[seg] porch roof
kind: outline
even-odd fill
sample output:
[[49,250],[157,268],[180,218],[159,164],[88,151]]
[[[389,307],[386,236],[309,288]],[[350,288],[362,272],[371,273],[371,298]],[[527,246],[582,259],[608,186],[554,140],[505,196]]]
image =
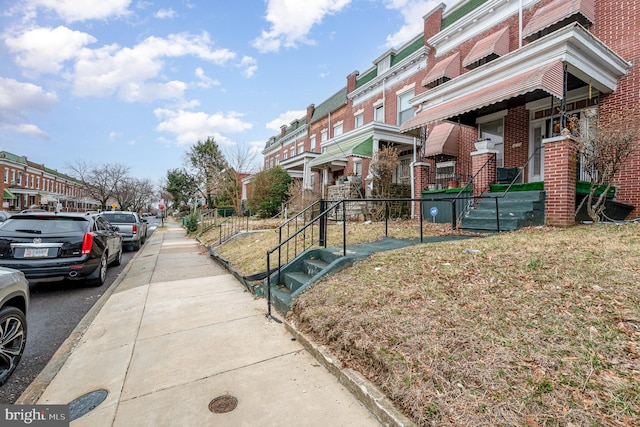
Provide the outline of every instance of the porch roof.
[[554,61],[553,63],[538,67],[468,93],[463,94],[444,103],[427,108],[405,122],[400,128],[400,132],[407,132],[416,128],[456,116],[513,98],[529,94],[534,94],[539,98],[551,95],[561,99],[563,92],[563,65],[561,61]]
[[4,189],[3,193],[3,197],[4,199],[8,199],[13,200],[17,198],[13,193],[6,189]]
[[348,156],[370,157],[372,156],[373,148],[373,136],[370,136],[363,140],[359,139],[335,145],[327,148],[325,152],[309,162],[310,167],[315,167],[333,162],[339,160],[346,161]]
[[425,143],[424,154],[425,157],[435,156],[441,154],[454,156],[458,156],[458,147],[459,125],[449,122],[445,122],[437,125],[432,129],[427,138]]

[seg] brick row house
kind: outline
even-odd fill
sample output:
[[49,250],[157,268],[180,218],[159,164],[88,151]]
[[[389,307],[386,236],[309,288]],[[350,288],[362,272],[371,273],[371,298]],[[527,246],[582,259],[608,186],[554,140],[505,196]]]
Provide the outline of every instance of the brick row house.
[[3,194],[2,210],[13,212],[35,207],[52,211],[59,210],[78,212],[82,212],[96,209],[100,203],[84,196],[81,183],[73,178],[43,165],[30,161],[27,157],[15,155],[1,150],[0,155],[0,173],[3,178],[0,182],[1,190]]
[[[476,193],[484,191],[506,171],[517,170],[525,183],[543,183],[546,195],[545,218],[548,225],[568,226],[575,222],[576,182],[584,179],[570,134],[563,131],[566,114],[574,114],[584,121],[598,114],[602,121],[612,112],[619,112],[626,106],[640,106],[640,72],[637,65],[640,54],[640,8],[632,0],[468,0],[459,2],[448,12],[442,4],[424,15],[424,31],[399,49],[390,50],[375,60],[372,68],[362,73],[354,72],[347,76],[347,86],[317,107],[309,106],[306,117],[283,129],[280,138],[272,138],[265,149],[265,166],[302,167],[294,178],[304,179],[305,188],[312,188],[325,196],[337,179],[355,173],[363,177],[360,183],[364,195],[371,186],[367,181],[369,161],[381,147],[397,147],[401,162],[394,179],[397,183],[409,185],[413,196],[418,198],[425,189],[444,186],[450,181],[466,181],[488,163],[494,165],[473,188]],[[617,200],[635,207],[631,215],[637,217],[640,212],[640,150],[636,150],[615,179]]]

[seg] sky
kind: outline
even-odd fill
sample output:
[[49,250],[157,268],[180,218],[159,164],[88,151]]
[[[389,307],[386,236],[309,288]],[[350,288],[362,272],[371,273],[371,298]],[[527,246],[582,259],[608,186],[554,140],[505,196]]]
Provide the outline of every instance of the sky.
[[422,31],[423,16],[441,3],[451,6],[454,0],[143,0],[3,0],[0,4],[0,150],[7,151],[70,175],[72,165],[83,163],[96,165],[119,164],[128,167],[131,176],[161,184],[168,170],[186,167],[186,155],[191,145],[212,136],[229,158],[234,153],[256,152],[256,168],[262,167],[262,150],[269,137],[278,134],[281,126],[304,116],[308,105],[321,103],[346,85],[346,76],[352,72],[369,70],[375,59],[391,48],[399,47]]

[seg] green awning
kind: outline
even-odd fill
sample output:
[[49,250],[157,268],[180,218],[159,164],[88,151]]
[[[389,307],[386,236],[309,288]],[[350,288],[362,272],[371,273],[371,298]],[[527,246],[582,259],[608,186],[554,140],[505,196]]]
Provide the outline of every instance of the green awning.
[[9,199],[13,200],[17,198],[15,195],[8,190],[6,189],[4,189],[3,199]]
[[313,167],[330,163],[337,160],[346,161],[348,157],[352,156],[367,157],[371,157],[373,152],[373,137],[371,136],[363,140],[355,140],[329,147],[320,155],[309,162],[310,166]]
[[46,198],[48,203],[53,202],[58,202],[58,199],[51,194],[50,193],[46,193],[40,192],[42,193],[39,193],[41,200],[44,198]]

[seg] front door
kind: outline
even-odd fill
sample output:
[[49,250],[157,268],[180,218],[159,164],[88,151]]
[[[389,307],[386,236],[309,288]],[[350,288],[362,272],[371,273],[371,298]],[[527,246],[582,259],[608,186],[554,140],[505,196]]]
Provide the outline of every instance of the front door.
[[544,148],[542,142],[545,137],[546,120],[532,123],[529,150],[529,154],[530,158],[528,170],[528,182],[544,181]]

